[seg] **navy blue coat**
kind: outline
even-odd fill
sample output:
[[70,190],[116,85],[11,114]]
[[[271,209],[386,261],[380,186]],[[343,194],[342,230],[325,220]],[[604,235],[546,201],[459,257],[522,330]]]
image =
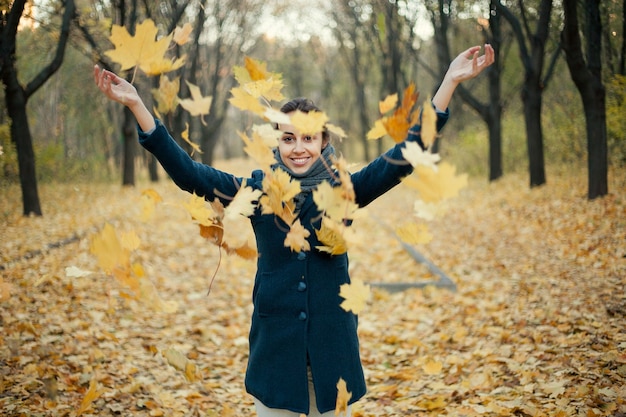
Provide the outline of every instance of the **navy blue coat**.
[[[347,254],[332,256],[313,249],[320,244],[313,229],[320,229],[320,214],[309,192],[298,216],[303,226],[309,230],[311,251],[296,253],[283,245],[288,227],[278,227],[282,222],[273,215],[263,215],[259,208],[250,218],[256,239],[258,255],[257,270],[252,298],[254,307],[249,335],[250,353],[245,381],[247,391],[270,408],[286,409],[301,413],[309,413],[307,366],[311,367],[315,390],[318,410],[323,413],[334,409],[336,405],[336,385],[340,377],[345,380],[353,402],[365,395],[366,387],[359,352],[357,333],[357,316],[341,308],[340,285],[350,282]],[[166,171],[180,188],[203,196],[209,200],[235,195],[244,179],[193,161],[171,137],[163,125],[157,120],[157,129],[149,134],[139,132],[141,145],[156,156]],[[401,151],[404,145],[399,144],[351,176],[358,206],[363,207],[399,183],[412,170],[411,165],[392,163],[403,159]],[[263,171],[256,170],[244,181],[254,189],[262,189]],[[447,113],[438,113],[438,129],[442,128],[449,117]],[[417,125],[406,140],[421,142]],[[222,199],[223,204],[228,204],[228,200]]]

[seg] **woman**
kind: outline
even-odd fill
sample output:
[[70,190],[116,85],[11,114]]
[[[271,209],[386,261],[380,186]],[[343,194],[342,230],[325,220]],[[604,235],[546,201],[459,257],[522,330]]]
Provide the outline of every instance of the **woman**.
[[[286,230],[272,214],[262,214],[258,208],[250,219],[255,234],[258,254],[257,270],[253,292],[253,311],[250,333],[250,353],[245,381],[247,391],[253,396],[259,417],[272,416],[298,417],[302,413],[311,416],[332,416],[336,405],[337,383],[341,377],[346,382],[348,391],[352,393],[351,404],[363,396],[366,390],[357,337],[357,316],[340,308],[339,286],[349,282],[347,254],[331,255],[313,249],[306,252],[295,252],[284,246]],[[161,122],[152,116],[131,84],[111,72],[102,70],[96,66],[94,72],[96,84],[107,97],[128,106],[138,121],[140,143],[157,158],[176,184],[181,188],[212,200],[219,197],[225,205],[230,202],[222,196],[234,196],[243,182],[255,189],[262,189],[263,171],[254,170],[249,178],[240,178],[194,161],[174,141]],[[309,243],[312,249],[320,245],[314,230],[319,229],[320,215],[310,192],[323,180],[337,186],[336,180],[328,171],[334,151],[326,132],[303,136],[292,124],[282,124],[277,127],[283,132],[275,151],[277,162],[275,169],[282,169],[301,182],[302,193],[296,197],[296,211],[301,224],[310,231]],[[399,183],[412,169],[410,164],[395,164],[388,161],[401,160],[403,144],[398,144],[358,172],[351,174],[357,204],[363,207]],[[437,111],[437,128],[441,130],[448,117],[448,105],[458,84],[479,74],[494,62],[494,51],[490,45],[485,45],[484,54],[480,56],[480,46],[470,47],[453,60],[432,102]],[[280,111],[289,115],[297,111],[319,111],[313,103],[305,99],[295,99],[284,105]],[[418,134],[412,134],[405,140],[421,142]],[[420,132],[418,125],[410,131]]]

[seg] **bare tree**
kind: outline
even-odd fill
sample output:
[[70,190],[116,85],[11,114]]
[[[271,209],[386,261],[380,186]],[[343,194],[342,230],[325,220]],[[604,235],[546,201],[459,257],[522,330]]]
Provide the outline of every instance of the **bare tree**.
[[534,12],[537,16],[534,31],[531,27],[530,17],[523,0],[518,0],[519,19],[512,10],[500,1],[495,2],[496,13],[501,13],[511,26],[517,40],[521,59],[524,69],[524,81],[521,94],[523,104],[526,127],[529,163],[530,187],[538,186],[546,183],[542,125],[541,121],[542,109],[542,95],[548,83],[558,56],[559,48],[556,49],[548,68],[544,73],[546,50],[546,45],[549,37],[553,0],[541,0],[538,7]]
[[606,121],[606,97],[605,90],[602,80],[602,28],[599,0],[584,0],[583,14],[585,21],[583,25],[585,36],[586,60],[583,52],[583,48],[580,36],[581,31],[578,19],[578,13],[577,0],[565,0],[563,4],[564,10],[564,27],[561,34],[563,47],[571,76],[580,94],[583,104],[586,122],[588,161],[588,198],[593,199],[608,194],[608,184],[607,130]]
[[0,29],[2,34],[0,42],[0,75],[5,88],[5,97],[7,110],[11,123],[11,138],[16,147],[23,204],[23,215],[33,214],[39,216],[43,215],[38,193],[35,157],[33,147],[33,142],[27,116],[27,103],[29,99],[39,88],[43,86],[60,67],[63,61],[65,50],[69,37],[71,23],[75,15],[75,5],[73,0],[66,0],[64,4],[64,10],[56,52],[51,62],[46,66],[29,82],[24,86],[18,81],[18,69],[16,65],[16,45],[19,23],[24,13],[26,0],[14,0],[7,11],[0,12]]
[[[489,132],[489,180],[493,181],[503,176],[502,161],[502,114],[501,79],[502,65],[501,58],[502,41],[501,16],[496,10],[496,0],[491,0],[490,5],[490,12],[488,21],[483,23],[483,31],[485,42],[489,43],[494,47],[495,55],[494,65],[487,70],[488,84],[488,100],[484,103],[463,84],[459,85],[457,93],[463,101],[475,110],[485,122]],[[435,78],[442,79],[445,74],[452,59],[448,33],[451,25],[451,14],[453,9],[451,0],[439,0],[429,7],[434,30],[434,34],[439,66],[439,73]]]

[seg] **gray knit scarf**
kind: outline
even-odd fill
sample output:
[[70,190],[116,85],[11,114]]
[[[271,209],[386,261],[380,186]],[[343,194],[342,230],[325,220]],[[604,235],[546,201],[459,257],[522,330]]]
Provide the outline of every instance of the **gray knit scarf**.
[[302,192],[294,198],[296,205],[296,212],[300,209],[302,204],[306,198],[306,195],[319,185],[323,181],[332,179],[330,170],[333,164],[333,160],[335,153],[334,147],[329,143],[322,151],[321,155],[305,173],[300,174],[296,174],[285,165],[281,158],[277,148],[274,149],[274,155],[277,162],[272,168],[279,167],[286,172],[292,177],[300,181],[301,189]]

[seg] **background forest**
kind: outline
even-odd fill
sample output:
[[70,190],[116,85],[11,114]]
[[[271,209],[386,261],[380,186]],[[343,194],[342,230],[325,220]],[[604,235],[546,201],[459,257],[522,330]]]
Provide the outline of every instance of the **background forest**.
[[[563,49],[563,8],[548,1],[514,3],[437,1],[414,2],[369,0],[344,2],[275,1],[271,2],[242,1],[222,2],[189,0],[157,3],[77,1],[71,17],[62,20],[67,8],[63,2],[9,2],[13,14],[19,3],[26,4],[16,33],[15,69],[20,84],[26,86],[45,76],[51,77],[27,98],[27,126],[19,126],[18,132],[30,131],[35,157],[36,181],[120,181],[133,185],[136,175],[147,178],[152,161],[134,144],[134,127],[121,107],[107,102],[93,87],[91,68],[96,62],[117,71],[103,52],[113,48],[108,38],[113,23],[127,27],[132,34],[133,27],[148,17],[156,21],[163,35],[188,22],[193,26],[193,41],[173,52],[186,56],[185,66],[171,75],[198,85],[204,95],[214,97],[209,114],[202,121],[179,108],[163,117],[177,139],[190,122],[190,137],[204,152],[193,156],[206,162],[243,155],[236,132],[252,124],[249,117],[230,107],[229,91],[233,84],[232,66],[242,64],[245,55],[268,63],[269,70],[284,74],[285,96],[308,96],[315,100],[349,136],[337,146],[354,162],[370,160],[390,144],[368,141],[364,138],[378,115],[378,101],[415,81],[422,100],[432,93],[451,58],[471,44],[494,43],[499,59],[490,74],[461,89],[452,105],[453,117],[439,144],[439,151],[462,171],[494,180],[508,173],[530,170],[530,186],[545,183],[544,166],[585,170],[588,139],[583,103],[571,76]],[[587,64],[588,68],[599,65],[606,96],[606,134],[601,124],[591,128],[606,140],[605,162],[614,170],[625,164],[624,69],[623,3],[613,1],[600,4],[601,62]],[[3,185],[18,183],[19,175],[16,138],[11,139],[6,99],[0,111],[1,177]],[[590,52],[591,12],[581,4],[578,30],[582,36],[582,53],[590,61]],[[158,85],[159,79],[141,74],[134,81],[147,102],[152,102],[151,90]],[[64,22],[69,25],[62,63],[54,73],[48,67],[58,57]],[[180,81],[179,99],[190,97],[186,81]],[[533,168],[541,164],[537,177],[533,178]],[[527,97],[540,94],[534,105]]]
[[[623,0],[514,0],[510,1],[398,0],[117,0],[0,0],[0,291],[0,414],[8,416],[231,416],[254,415],[254,406],[243,388],[255,262],[224,253],[201,236],[187,209],[189,195],[176,187],[137,144],[136,124],[128,111],[104,98],[92,81],[94,63],[120,73],[110,56],[112,26],[123,26],[131,35],[143,21],[155,21],[162,37],[188,24],[190,41],[167,52],[173,58],[184,57],[184,65],[166,76],[179,79],[177,101],[191,98],[190,83],[212,98],[209,114],[194,117],[180,106],[165,112],[153,94],[164,79],[131,70],[124,73],[192,157],[240,176],[257,167],[246,155],[238,133],[260,121],[230,104],[231,89],[237,85],[233,69],[250,56],[282,76],[286,97],[309,96],[348,134],[334,144],[350,163],[361,164],[376,157],[394,143],[391,139],[366,140],[367,133],[379,117],[379,101],[414,82],[422,103],[435,90],[451,59],[470,45],[492,43],[497,60],[484,74],[456,90],[451,106],[452,117],[435,144],[444,162],[454,165],[459,176],[469,174],[468,186],[444,204],[427,225],[433,241],[409,245],[401,241],[393,229],[413,216],[416,191],[401,185],[367,207],[366,215],[354,221],[355,243],[350,249],[350,274],[371,286],[371,294],[359,316],[359,337],[369,393],[353,408],[353,417],[438,416],[626,417],[626,8]],[[106,235],[133,247],[124,249],[126,281],[105,272],[97,259],[108,251],[93,251],[93,240]],[[254,241],[246,220],[230,223],[227,233]],[[199,146],[201,154],[182,138],[188,124],[190,141]],[[133,293],[132,284],[140,282],[143,290]]]

